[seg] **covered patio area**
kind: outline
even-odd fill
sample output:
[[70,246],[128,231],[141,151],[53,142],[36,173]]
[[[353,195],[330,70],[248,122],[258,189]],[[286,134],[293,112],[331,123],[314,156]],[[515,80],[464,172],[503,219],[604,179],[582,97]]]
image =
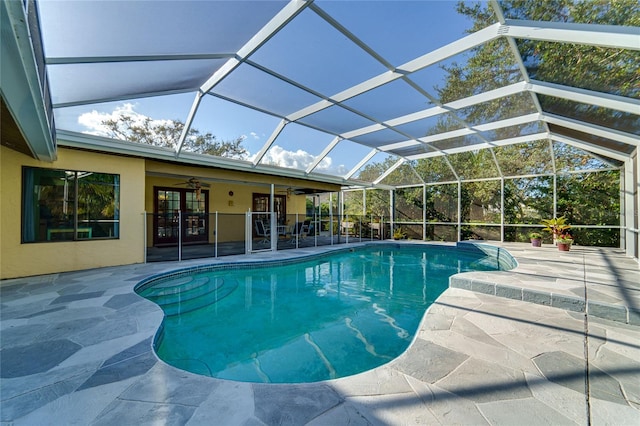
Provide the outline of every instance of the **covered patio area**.
[[[451,279],[451,285],[426,312],[415,340],[403,355],[382,367],[350,377],[311,384],[273,385],[225,381],[184,372],[161,362],[152,350],[152,340],[164,316],[158,306],[132,292],[136,283],[148,276],[176,268],[176,264],[163,262],[105,268],[3,281],[2,288],[2,422],[17,424],[176,424],[428,424],[634,424],[640,415],[640,268],[619,249],[574,246],[570,252],[559,254],[555,247],[534,248],[521,243],[491,243],[512,252],[520,265],[508,272],[462,274]],[[313,255],[336,247],[322,247],[182,262],[181,266],[242,261],[261,261]]]

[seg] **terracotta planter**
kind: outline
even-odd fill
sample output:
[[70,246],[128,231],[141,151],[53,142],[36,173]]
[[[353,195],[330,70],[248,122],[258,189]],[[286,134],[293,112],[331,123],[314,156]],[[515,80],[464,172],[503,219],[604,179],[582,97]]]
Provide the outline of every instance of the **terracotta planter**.
[[540,239],[532,239],[530,240],[533,247],[541,247],[542,243],[542,240]]
[[559,252],[560,251],[569,251],[570,249],[571,244],[562,243],[558,242],[557,244]]

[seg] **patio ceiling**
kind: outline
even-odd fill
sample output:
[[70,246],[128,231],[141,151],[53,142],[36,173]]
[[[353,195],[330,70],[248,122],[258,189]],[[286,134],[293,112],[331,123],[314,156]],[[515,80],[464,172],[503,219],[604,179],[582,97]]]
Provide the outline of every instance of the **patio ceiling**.
[[[618,166],[637,149],[640,139],[640,91],[599,88],[586,79],[570,86],[530,78],[530,65],[523,62],[517,41],[538,40],[574,45],[586,45],[636,52],[640,51],[640,32],[637,27],[561,22],[508,19],[497,0],[489,2],[496,22],[468,35],[460,25],[440,25],[437,34],[429,29],[433,23],[449,19],[445,9],[455,9],[455,2],[425,2],[295,1],[212,1],[176,2],[44,1],[38,5],[53,108],[56,113],[109,102],[189,95],[190,103],[176,102],[171,115],[153,119],[183,119],[186,128],[173,154],[184,161],[194,157],[182,149],[188,127],[210,126],[216,135],[216,108],[243,108],[270,119],[274,123],[266,140],[249,160],[207,159],[228,168],[273,172],[275,164],[268,153],[278,146],[307,153],[306,160],[279,167],[290,167],[292,175],[341,182],[346,185],[380,185],[396,168],[413,166],[417,160],[529,142],[553,141],[574,145]],[[496,87],[444,100],[437,89],[446,85],[441,65],[466,62],[476,47],[505,43],[516,75]],[[499,107],[491,119],[476,123],[468,110],[498,103]],[[387,171],[365,183],[359,173],[372,162],[390,165]],[[327,168],[328,163],[343,165],[339,171]],[[82,145],[82,138],[74,137],[75,145]],[[99,146],[101,140],[86,141]]]

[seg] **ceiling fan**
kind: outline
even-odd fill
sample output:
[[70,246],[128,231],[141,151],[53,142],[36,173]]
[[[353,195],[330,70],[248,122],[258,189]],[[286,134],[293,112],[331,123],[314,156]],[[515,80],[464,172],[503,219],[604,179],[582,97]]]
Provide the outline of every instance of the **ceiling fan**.
[[287,187],[289,188],[284,188],[276,190],[275,192],[280,193],[286,194],[287,198],[290,198],[291,195],[297,195],[297,191],[292,188],[293,187]]
[[200,201],[201,191],[202,187],[210,187],[210,184],[200,182],[200,180],[194,177],[190,177],[187,181],[178,183],[174,185],[183,185],[187,187],[195,190],[196,198],[197,201]]
[[301,187],[290,187],[286,188],[281,188],[274,191],[278,193],[285,193],[288,200],[292,195],[306,195],[313,194],[320,191],[318,191],[314,189]]
[[289,187],[285,189],[280,189],[275,192],[282,193],[286,193],[287,197],[289,197],[292,195],[299,195],[313,193],[313,190],[308,190],[304,188],[295,188]]

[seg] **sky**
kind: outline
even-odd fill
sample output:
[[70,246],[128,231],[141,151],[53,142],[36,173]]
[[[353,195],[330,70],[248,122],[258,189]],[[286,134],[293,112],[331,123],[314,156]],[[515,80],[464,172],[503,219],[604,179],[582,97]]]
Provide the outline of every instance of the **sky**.
[[[138,2],[83,2],[46,0],[40,5],[46,56],[51,57],[72,57],[126,54],[192,53],[238,49],[237,41],[225,34],[253,34],[283,3],[261,2],[246,4],[252,13],[235,16],[238,2],[228,2],[218,17],[199,16],[184,1],[177,15],[170,6],[171,2],[156,2],[153,8],[138,8]],[[319,1],[315,3],[395,66],[399,65],[463,36],[469,22],[455,12],[455,1],[425,1],[411,4],[403,1]],[[329,26],[314,13],[307,9],[250,58],[256,62],[324,94],[331,95],[383,72],[385,68],[336,31],[311,31]],[[196,92],[124,100],[56,109],[56,128],[105,136],[103,120],[126,114],[141,118],[148,117],[158,121],[177,119],[185,122]],[[202,101],[192,126],[203,132],[210,132],[220,140],[234,140],[241,137],[251,159],[262,147],[280,122],[279,118],[208,95]],[[330,135],[293,123],[287,125],[263,161],[304,170],[334,138]],[[319,166],[317,171],[343,175],[372,149],[344,140]],[[70,90],[110,90],[109,81],[97,71],[88,82],[82,81],[81,66],[77,75],[61,72],[62,68],[50,67],[51,89],[56,103],[56,86]],[[173,75],[157,66],[151,73],[142,74],[141,68],[132,68],[132,93],[137,85],[153,87]],[[162,34],[161,25],[173,25],[178,22],[189,27],[183,39],[149,40],[146,34],[152,32]],[[272,108],[288,108],[289,94],[264,92],[259,101]],[[229,79],[220,86],[220,92],[239,93],[253,84],[259,87],[263,82],[246,80],[238,82]],[[443,74],[436,68],[425,70],[421,78],[436,83]],[[171,70],[182,80],[206,78],[209,73],[204,66],[202,75],[185,76],[182,70]],[[328,78],[322,67],[333,62],[339,78]],[[94,22],[90,4],[99,4],[101,20]],[[403,4],[422,13],[403,14]],[[211,1],[204,4],[219,11],[220,2]],[[291,99],[307,105],[309,100],[291,95]],[[384,161],[384,154],[379,154],[371,161]],[[330,44],[319,43],[328,37]]]

